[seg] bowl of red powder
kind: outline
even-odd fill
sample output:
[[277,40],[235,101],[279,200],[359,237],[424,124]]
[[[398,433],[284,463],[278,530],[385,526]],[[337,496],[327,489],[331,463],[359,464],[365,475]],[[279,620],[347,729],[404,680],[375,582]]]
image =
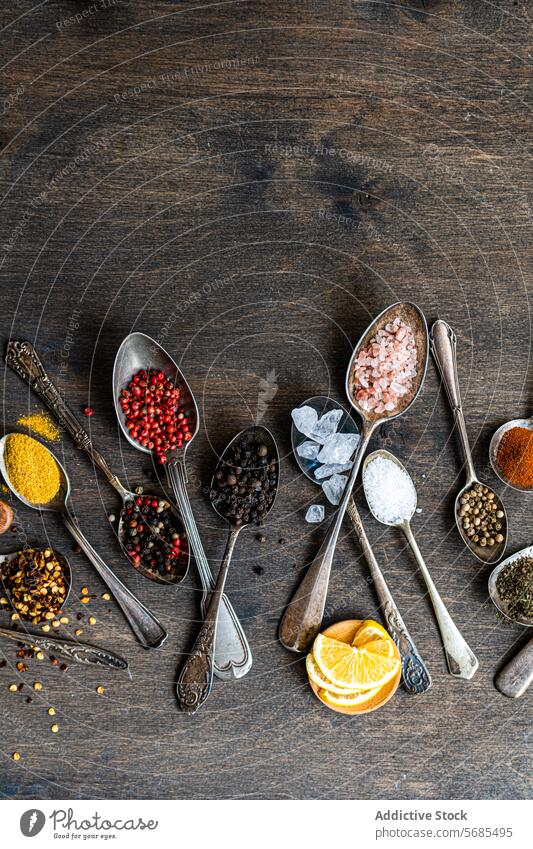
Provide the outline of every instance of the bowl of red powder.
[[516,419],[501,426],[492,437],[489,452],[491,464],[495,472],[504,483],[513,488],[523,492],[533,492],[533,421],[529,419]]

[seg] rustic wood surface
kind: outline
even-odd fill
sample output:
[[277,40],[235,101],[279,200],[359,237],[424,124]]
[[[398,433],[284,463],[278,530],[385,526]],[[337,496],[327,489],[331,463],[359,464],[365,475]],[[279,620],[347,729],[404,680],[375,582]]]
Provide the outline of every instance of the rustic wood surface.
[[[255,661],[249,676],[234,685],[217,683],[205,708],[192,719],[178,713],[175,696],[175,677],[198,629],[199,582],[193,566],[183,586],[166,589],[145,581],[122,558],[105,515],[119,507],[113,492],[66,437],[59,450],[71,474],[75,509],[96,548],[169,628],[170,638],[159,652],[139,649],[115,605],[95,598],[88,610],[78,602],[82,585],[100,595],[104,588],[57,520],[17,506],[16,532],[0,539],[0,551],[47,540],[71,556],[75,579],[65,634],[77,627],[76,612],[95,613],[97,625],[83,624],[84,636],[129,657],[133,678],[71,666],[63,674],[46,661],[33,661],[29,673],[18,674],[14,647],[2,642],[6,665],[0,669],[1,794],[7,798],[521,798],[530,795],[531,696],[508,701],[493,688],[493,675],[525,639],[520,628],[499,624],[487,596],[487,570],[465,552],[452,521],[453,496],[463,480],[451,418],[432,363],[417,406],[372,441],[395,450],[415,477],[422,511],[414,523],[419,543],[452,614],[479,658],[480,670],[471,683],[450,678],[422,582],[399,534],[368,519],[366,526],[392,590],[433,675],[433,690],[418,700],[400,691],[382,711],[355,719],[334,714],[317,702],[306,682],[304,661],[284,651],[276,637],[279,618],[325,531],[303,523],[306,507],[321,495],[296,470],[289,443],[289,410],[311,394],[328,393],[343,401],[344,373],[352,345],[375,314],[395,299],[415,299],[431,320],[445,317],[457,330],[464,402],[479,474],[502,492],[488,466],[487,443],[496,425],[533,409],[533,373],[530,365],[531,221],[531,5],[525,0],[247,1],[201,5],[191,2],[4,2],[2,6],[1,145],[1,339],[31,339],[74,409],[92,403],[91,434],[116,471],[131,483],[155,486],[147,461],[118,435],[112,406],[111,371],[116,348],[127,333],[138,328],[159,339],[184,368],[200,405],[203,426],[189,453],[191,496],[208,555],[215,568],[223,550],[225,528],[209,507],[205,492],[217,454],[232,435],[259,415],[278,437],[283,456],[282,489],[262,546],[253,530],[241,535],[227,588],[248,634]],[[379,615],[367,571],[346,523],[333,570],[325,621]],[[13,372],[3,372],[2,412],[6,427],[40,404]],[[532,542],[531,501],[515,492],[503,493],[510,517],[510,551]],[[60,734],[51,734],[47,705],[55,705]],[[26,703],[35,679],[45,686]],[[20,679],[24,689],[12,695],[7,686]]]

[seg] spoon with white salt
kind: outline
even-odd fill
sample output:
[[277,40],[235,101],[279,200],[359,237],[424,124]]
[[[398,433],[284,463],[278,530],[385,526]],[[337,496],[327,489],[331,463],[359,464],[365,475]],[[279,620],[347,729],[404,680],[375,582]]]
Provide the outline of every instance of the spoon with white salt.
[[365,495],[370,509],[375,518],[383,524],[400,528],[403,532],[414,554],[428,591],[433,606],[441,637],[450,674],[456,677],[471,679],[479,666],[477,659],[457,628],[436,588],[416,542],[410,523],[417,506],[417,494],[413,481],[400,461],[392,454],[385,450],[378,450],[369,455],[364,462],[362,478]]
[[[367,563],[386,626],[400,653],[402,661],[402,681],[405,688],[411,695],[417,695],[427,692],[431,687],[431,677],[404,622],[384,577],[364,528],[355,500],[352,495],[347,506],[347,512]],[[318,459],[320,446],[312,438],[317,436],[325,441],[336,433],[343,434],[357,434],[358,430],[354,420],[344,408],[335,400],[326,396],[315,396],[303,402],[299,409],[309,408],[317,412],[315,428],[307,428],[308,434],[304,434],[296,428],[294,410],[291,437],[294,456],[303,474],[317,485],[324,487],[324,482],[339,475],[340,466],[333,464],[321,465]],[[351,462],[346,464],[346,470],[351,469]]]

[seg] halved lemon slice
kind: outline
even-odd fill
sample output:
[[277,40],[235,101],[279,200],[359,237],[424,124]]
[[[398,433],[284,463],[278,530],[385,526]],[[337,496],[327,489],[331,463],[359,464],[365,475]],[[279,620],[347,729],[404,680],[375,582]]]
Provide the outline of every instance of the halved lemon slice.
[[381,687],[393,678],[398,670],[400,662],[392,644],[393,655],[389,655],[391,643],[390,639],[373,641],[360,648],[352,646],[332,638],[320,634],[316,637],[313,647],[313,656],[320,670],[324,676],[337,686],[355,690],[359,689],[366,690]]
[[352,646],[361,647],[366,643],[383,639],[391,639],[389,634],[383,626],[374,620],[365,620],[358,629],[352,642]]
[[380,692],[381,688],[377,688],[371,689],[350,694],[341,695],[334,691],[322,688],[319,692],[320,697],[327,703],[335,706],[346,707],[350,707],[362,705],[374,698]]
[[334,694],[346,696],[359,693],[360,691],[336,685],[323,675],[311,652],[306,656],[306,669],[310,680],[319,688],[327,690]]

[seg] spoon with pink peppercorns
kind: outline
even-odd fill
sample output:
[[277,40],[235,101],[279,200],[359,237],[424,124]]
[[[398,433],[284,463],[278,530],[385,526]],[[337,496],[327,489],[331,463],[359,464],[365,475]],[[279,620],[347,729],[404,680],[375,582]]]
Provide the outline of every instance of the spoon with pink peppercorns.
[[390,306],[374,319],[357,344],[350,359],[346,375],[346,393],[352,406],[362,419],[361,438],[357,446],[350,475],[346,482],[341,500],[321,546],[285,611],[280,623],[279,636],[281,643],[290,650],[300,652],[307,650],[320,630],[325,605],[332,562],[340,530],[365,451],[372,435],[378,426],[405,413],[418,397],[426,374],[428,358],[428,330],[424,315],[414,303],[400,302]]

